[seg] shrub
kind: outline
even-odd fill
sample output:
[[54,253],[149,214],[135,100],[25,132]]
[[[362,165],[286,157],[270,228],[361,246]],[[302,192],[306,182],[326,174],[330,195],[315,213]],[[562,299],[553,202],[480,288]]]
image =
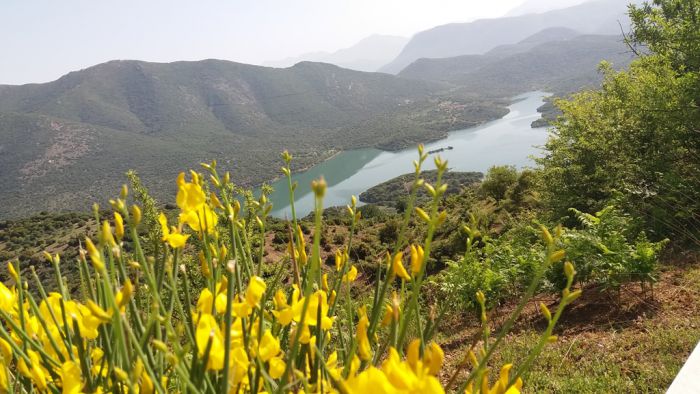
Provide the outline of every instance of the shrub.
[[[568,230],[561,239],[570,259],[576,263],[579,274],[577,280],[586,283],[597,284],[609,289],[617,289],[623,283],[629,281],[638,281],[643,284],[652,283],[656,280],[656,276],[658,255],[668,241],[650,242],[644,232],[635,231],[635,226],[631,217],[613,206],[609,206],[593,215],[584,213],[575,209],[571,210],[581,224],[583,228]],[[558,283],[562,283],[560,277]]]
[[[296,218],[292,218],[293,232],[285,264],[264,264],[262,257],[250,247],[252,238],[263,244],[266,235],[244,221],[264,229],[270,207],[265,194],[243,211],[228,177],[219,177],[215,163],[203,165],[213,181],[208,185],[204,176],[192,171],[190,181],[181,173],[177,182],[178,227],[161,212],[154,225],[141,235],[137,228],[146,220],[140,207],[129,203],[127,187],[112,202],[114,227],[105,219],[99,227],[96,240],[85,238],[86,251],[78,255],[81,283],[66,283],[62,276],[59,257],[45,254],[54,271],[58,291],[47,294],[41,277],[32,268],[28,279],[20,270],[18,261],[7,265],[15,286],[0,285],[0,387],[3,391],[102,392],[256,392],[321,391],[366,392],[378,389],[433,393],[445,392],[437,378],[445,355],[433,339],[434,318],[418,311],[434,231],[446,220],[438,205],[444,190],[440,179],[448,164],[436,158],[438,177],[428,212],[416,209],[417,218],[426,221],[426,238],[419,244],[410,245],[410,256],[404,259],[405,242],[386,254],[385,263],[378,266],[375,298],[354,298],[350,288],[358,273],[347,251],[354,234],[350,231],[347,245],[336,252],[333,266],[324,270],[321,264],[322,204],[326,184],[321,180],[312,184],[316,205],[311,246],[307,244]],[[565,306],[581,294],[569,290],[575,272],[569,263],[566,267],[567,284],[561,302],[553,314],[546,310],[548,325],[520,367],[504,366],[496,382],[489,382],[489,361],[536,288],[542,272],[538,271],[527,293],[502,329],[492,339],[485,312],[486,298],[481,291],[474,296],[481,310],[484,345],[468,355],[473,364],[459,392],[520,392],[522,378],[546,343],[552,340],[552,331]],[[561,254],[549,232],[543,228],[547,262],[556,262]],[[361,216],[354,203],[349,208],[352,230]],[[157,231],[160,235],[151,249],[141,247]],[[398,240],[404,239],[409,215],[400,227]],[[291,157],[286,153],[284,172],[289,178]],[[427,155],[420,148],[417,175]],[[131,241],[133,250],[123,248],[125,241]],[[461,364],[455,376],[468,366]],[[418,176],[412,187],[420,185]]]
[[495,199],[496,201],[500,201],[504,199],[508,190],[514,186],[518,178],[518,173],[514,166],[492,166],[487,172],[485,177],[480,187],[480,191],[486,196]]

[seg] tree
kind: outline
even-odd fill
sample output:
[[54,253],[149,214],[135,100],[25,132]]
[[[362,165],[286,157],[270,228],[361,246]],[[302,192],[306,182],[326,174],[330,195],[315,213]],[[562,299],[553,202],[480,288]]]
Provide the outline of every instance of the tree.
[[480,187],[481,192],[486,196],[494,198],[497,202],[503,200],[506,196],[506,192],[517,182],[518,174],[514,166],[509,166],[492,166],[488,171]]
[[604,80],[600,89],[576,94],[569,99],[555,102],[564,115],[554,124],[553,137],[546,143],[546,154],[539,160],[542,191],[545,203],[555,217],[568,216],[571,208],[593,213],[608,205],[611,199],[618,200],[622,208],[643,219],[651,234],[659,239],[674,235],[697,241],[700,233],[700,117],[698,89],[699,74],[697,61],[700,48],[697,26],[698,0],[657,0],[654,4],[631,8],[634,42],[645,45],[649,51],[631,63],[629,70],[616,72],[606,62],[601,65]]

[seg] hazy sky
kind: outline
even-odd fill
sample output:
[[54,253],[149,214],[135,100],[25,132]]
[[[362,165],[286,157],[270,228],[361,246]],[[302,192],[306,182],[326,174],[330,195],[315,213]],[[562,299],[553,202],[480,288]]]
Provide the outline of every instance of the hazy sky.
[[153,61],[195,60],[209,58],[217,58],[255,64],[315,51],[332,51],[348,46],[374,33],[410,36],[414,33],[440,24],[469,21],[477,18],[501,16],[524,0],[222,0],[1,0],[0,8],[0,84],[14,84],[51,81],[68,72],[113,59],[135,59]]

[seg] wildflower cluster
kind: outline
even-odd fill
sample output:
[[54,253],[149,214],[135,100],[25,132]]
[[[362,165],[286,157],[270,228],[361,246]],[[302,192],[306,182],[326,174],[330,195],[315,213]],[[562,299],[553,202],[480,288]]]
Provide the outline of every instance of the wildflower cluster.
[[[220,177],[215,162],[202,165],[208,176],[192,171],[177,178],[177,218],[168,218],[163,212],[157,217],[159,241],[146,247],[137,230],[143,218],[138,205],[129,205],[127,187],[111,204],[114,211],[111,220],[100,218],[96,208],[95,215],[100,225],[97,240],[86,238],[78,262],[81,279],[79,294],[70,293],[61,272],[60,256],[45,255],[54,267],[57,291],[47,293],[33,267],[21,273],[18,261],[7,265],[14,284],[10,288],[0,283],[0,392],[44,391],[69,393],[128,392],[214,392],[385,392],[444,393],[439,377],[445,353],[434,340],[435,318],[421,313],[421,288],[435,230],[446,220],[446,212],[438,209],[447,185],[441,181],[448,164],[436,157],[437,183],[431,186],[420,179],[421,167],[428,156],[420,146],[409,204],[396,245],[377,266],[375,298],[368,304],[357,305],[350,290],[359,273],[348,254],[360,216],[354,196],[347,208],[351,219],[349,242],[335,253],[335,267],[322,267],[320,252],[321,218],[326,185],[322,178],[311,185],[316,199],[314,235],[308,240],[302,232],[293,207],[295,186],[291,180],[290,154],[283,154],[292,207],[287,252],[278,262],[264,262],[265,223],[272,207],[264,191],[258,199],[248,198],[244,210],[227,173]],[[521,369],[502,368],[499,378],[490,385],[487,363],[504,334],[490,342],[485,310],[482,317],[485,335],[478,351],[467,354],[472,367],[461,392],[519,393],[523,376],[541,348],[552,339],[552,329],[565,305],[577,295],[569,290],[574,268],[567,263],[565,272],[569,280],[562,303],[553,316],[544,308],[551,324]],[[413,213],[426,223],[426,237],[423,243],[409,245],[404,234]],[[413,206],[417,190],[424,187],[433,199],[428,211]],[[554,262],[564,257],[550,246],[549,261]],[[466,367],[465,363],[454,373],[448,387]]]

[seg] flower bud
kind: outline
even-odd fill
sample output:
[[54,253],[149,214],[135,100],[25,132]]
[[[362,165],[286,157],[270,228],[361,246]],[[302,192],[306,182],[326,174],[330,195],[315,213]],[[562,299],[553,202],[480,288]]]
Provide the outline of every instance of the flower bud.
[[572,281],[575,274],[575,270],[573,264],[569,261],[568,261],[564,263],[564,271],[568,281]]
[[117,240],[121,241],[123,239],[124,235],[124,228],[123,219],[120,213],[116,212],[114,214],[115,229],[115,233]]
[[423,185],[428,192],[432,197],[434,197],[436,196],[436,192],[434,188],[427,182]]
[[540,302],[539,305],[539,306],[541,312],[545,317],[548,321],[551,321],[552,317],[551,313],[547,307],[544,303]]
[[485,297],[484,293],[480,290],[476,292],[476,298],[479,304],[483,306],[484,304],[485,306]]
[[131,215],[133,222],[134,226],[136,226],[141,223],[142,215],[141,210],[137,205],[133,205],[131,208]]
[[559,261],[563,259],[565,256],[565,251],[563,250],[558,250],[554,252],[553,252],[550,257],[550,262],[554,263]]
[[311,186],[314,193],[317,198],[323,198],[325,194],[327,186],[327,185],[323,177],[320,178],[320,179],[316,181],[312,181],[312,182]]
[[553,244],[553,239],[549,231],[546,227],[542,226],[541,225],[542,237],[543,239],[547,245],[549,245]]
[[415,211],[420,218],[426,222],[430,222],[430,218],[426,212],[422,209],[419,207],[415,207]]
[[579,289],[572,292],[566,296],[564,301],[567,303],[573,302],[576,299],[582,294],[582,291]]

